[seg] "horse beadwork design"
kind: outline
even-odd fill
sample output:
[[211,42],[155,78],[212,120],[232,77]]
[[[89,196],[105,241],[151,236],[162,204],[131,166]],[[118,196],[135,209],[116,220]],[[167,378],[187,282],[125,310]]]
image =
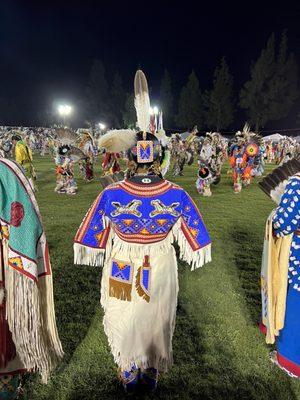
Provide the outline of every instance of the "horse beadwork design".
[[180,213],[174,209],[180,205],[180,203],[179,202],[175,202],[170,205],[165,205],[161,200],[157,199],[151,201],[151,205],[154,206],[155,210],[154,210],[150,213],[150,217],[154,217],[161,214],[169,214],[175,217],[179,217],[180,215]]
[[141,205],[142,205],[142,201],[133,199],[135,200],[130,201],[127,205],[123,205],[119,202],[112,202],[111,204],[116,208],[111,214],[112,217],[116,217],[123,214],[129,214],[134,215],[138,217],[142,217],[142,213],[136,209]]

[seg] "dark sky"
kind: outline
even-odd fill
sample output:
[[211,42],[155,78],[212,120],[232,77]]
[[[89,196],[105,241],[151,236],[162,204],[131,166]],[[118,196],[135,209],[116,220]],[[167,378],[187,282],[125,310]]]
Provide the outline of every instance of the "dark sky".
[[[1,0],[0,9],[0,42],[1,60],[0,67],[1,87],[0,98],[9,101],[13,99],[25,119],[30,120],[36,112],[45,107],[51,107],[53,100],[63,98],[77,105],[83,97],[91,64],[96,57],[104,62],[110,76],[116,69],[120,72],[128,91],[132,87],[135,70],[141,65],[157,98],[161,78],[165,66],[170,71],[177,91],[185,82],[188,74],[195,69],[202,88],[206,90],[211,84],[213,71],[223,55],[225,56],[234,78],[237,91],[248,78],[251,61],[257,58],[271,33],[276,32],[278,39],[283,30],[287,29],[290,50],[294,52],[300,64],[300,6],[289,7],[286,2],[277,7],[275,2],[239,2],[238,6],[227,1],[218,2],[214,1],[147,1],[133,2],[129,1],[55,0]],[[289,118],[282,122],[284,126],[294,127],[296,122],[295,109]]]

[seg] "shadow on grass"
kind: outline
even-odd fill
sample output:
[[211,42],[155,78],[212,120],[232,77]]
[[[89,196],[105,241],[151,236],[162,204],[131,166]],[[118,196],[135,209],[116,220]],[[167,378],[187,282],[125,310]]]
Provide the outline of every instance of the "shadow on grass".
[[[255,375],[243,375],[243,371],[237,371],[232,361],[233,356],[238,357],[225,350],[225,347],[222,342],[215,342],[214,350],[206,348],[205,341],[197,319],[186,310],[183,303],[179,300],[177,316],[177,324],[174,339],[174,365],[168,374],[162,374],[158,389],[154,395],[140,394],[133,396],[126,395],[117,379],[116,370],[108,360],[102,360],[105,364],[100,371],[92,368],[93,362],[82,371],[82,375],[72,382],[67,395],[62,397],[65,400],[94,400],[103,399],[107,400],[124,399],[139,399],[143,400],[162,399],[178,400],[199,399],[204,400],[233,399],[267,399],[278,400],[295,398],[290,388],[286,384],[286,397],[282,397],[282,393],[278,394],[278,386],[280,382],[276,381],[276,376],[271,382]],[[43,399],[60,399],[60,390],[56,391],[54,384],[48,398],[43,396]],[[57,388],[64,386],[64,381],[57,379]],[[206,308],[205,313],[210,313]]]
[[235,227],[230,236],[235,245],[235,251],[233,255],[233,262],[236,269],[242,291],[248,308],[252,323],[255,325],[259,322],[260,318],[261,304],[260,281],[261,258],[262,252],[262,245],[261,241],[258,241],[257,235],[253,234],[249,228],[245,227],[245,230]]
[[59,270],[54,271],[54,278],[55,284],[54,288],[56,315],[58,328],[64,351],[65,352],[64,363],[67,363],[76,349],[88,332],[91,322],[94,317],[97,308],[99,308],[100,290],[100,285],[102,269],[77,265],[73,265],[73,260],[70,263],[56,264],[61,266]]
[[[52,264],[60,267],[53,270],[54,292],[56,319],[59,335],[64,352],[64,357],[53,373],[52,378],[57,381],[57,387],[64,385],[60,380],[64,370],[68,368],[68,364],[77,348],[88,333],[97,308],[99,309],[101,270],[100,268],[87,267],[78,265],[75,266],[71,260],[68,264],[62,254],[61,258],[56,256],[52,257]],[[25,375],[25,391],[23,399],[32,400],[32,394],[41,393],[44,386],[41,382],[37,373]],[[48,398],[55,399],[55,393]],[[49,382],[49,387],[53,386],[53,382]]]
[[[81,387],[76,388],[76,383],[72,389],[69,400],[88,400],[105,399],[109,400],[122,399],[175,399],[192,398],[190,395],[190,377],[186,375],[187,367],[194,369],[202,364],[201,356],[204,352],[204,348],[195,323],[188,315],[182,303],[179,300],[177,312],[177,319],[176,332],[174,338],[174,366],[169,373],[161,374],[159,382],[158,389],[155,394],[139,393],[135,395],[129,396],[125,394],[121,385],[118,381],[116,375],[111,373],[111,369],[108,365],[107,375],[102,374],[97,376],[92,373],[89,375],[90,383]],[[185,397],[188,392],[189,397]]]

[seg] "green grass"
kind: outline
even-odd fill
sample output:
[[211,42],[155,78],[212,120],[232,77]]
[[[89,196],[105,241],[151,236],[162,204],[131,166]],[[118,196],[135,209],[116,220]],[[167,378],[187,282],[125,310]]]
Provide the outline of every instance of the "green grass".
[[[226,175],[225,167],[221,183],[213,189],[213,196],[209,198],[200,197],[195,188],[196,166],[186,168],[184,176],[172,180],[181,185],[192,195],[200,209],[212,238],[213,245],[212,250],[213,262],[194,272],[190,272],[186,264],[179,263],[180,287],[176,328],[173,342],[174,354],[174,366],[169,373],[162,376],[157,393],[149,398],[171,399],[300,399],[300,383],[289,378],[269,362],[268,355],[270,350],[257,328],[260,312],[260,268],[264,223],[274,204],[261,192],[255,182],[239,194],[234,194],[231,181]],[[31,375],[26,381],[24,398],[32,400],[119,399],[126,398],[116,378],[116,370],[102,326],[103,312],[99,305],[101,268],[74,266],[72,245],[75,233],[87,209],[101,189],[97,179],[92,184],[86,184],[78,177],[79,191],[77,196],[71,197],[54,193],[55,180],[53,164],[48,157],[36,157],[35,163],[38,174],[38,191],[37,196],[49,244],[53,270],[56,312],[59,332],[65,352],[65,359],[54,372],[48,385],[42,385],[37,375]],[[100,173],[100,165],[96,164],[97,178]]]

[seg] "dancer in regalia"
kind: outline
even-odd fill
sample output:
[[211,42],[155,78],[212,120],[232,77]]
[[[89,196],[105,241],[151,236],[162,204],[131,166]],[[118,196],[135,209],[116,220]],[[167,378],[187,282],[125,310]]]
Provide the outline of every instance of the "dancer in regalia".
[[231,145],[229,152],[230,159],[229,159],[232,170],[232,174],[234,186],[234,193],[240,193],[242,189],[242,186],[249,186],[255,174],[256,170],[257,160],[256,159],[259,153],[259,147],[262,141],[260,136],[250,131],[250,126],[246,123],[242,132],[238,131],[236,134],[232,144]]
[[56,326],[53,298],[52,275],[47,244],[40,217],[39,210],[34,195],[32,187],[17,163],[0,157],[0,306],[0,399],[13,399],[17,397],[21,376],[27,371],[37,371],[41,373],[44,382],[46,382],[50,372],[62,357],[63,353]]
[[85,173],[84,178],[86,182],[91,182],[94,178],[93,164],[94,162],[94,151],[93,138],[89,131],[88,130],[84,130],[81,132],[82,138],[79,144],[79,149],[82,150],[85,155],[85,158],[81,161]]
[[56,165],[56,186],[54,191],[58,193],[64,193],[70,195],[76,195],[78,187],[75,179],[74,170],[74,163],[82,161],[86,157],[82,150],[81,150],[76,146],[77,138],[77,134],[69,129],[59,129],[56,133],[57,138],[56,141],[57,148],[54,160]]
[[271,353],[271,360],[283,370],[293,377],[300,378],[300,321],[299,317],[300,301],[300,181],[300,162],[293,159],[275,170],[259,183],[260,187],[279,205],[268,218],[266,229],[261,276],[262,290],[262,318],[261,329],[266,335],[266,342],[272,344],[276,341],[277,350]]
[[36,175],[35,170],[33,164],[33,158],[31,149],[29,147],[19,134],[14,134],[12,137],[12,142],[15,147],[15,159],[17,163],[21,166],[23,171],[28,179],[33,189],[34,189],[34,180],[36,179]]
[[110,152],[127,151],[128,157],[127,179],[111,185],[101,192],[86,215],[75,237],[74,251],[76,264],[103,266],[101,290],[101,303],[105,312],[103,324],[114,359],[118,366],[120,378],[126,390],[134,390],[143,385],[148,391],[156,388],[159,371],[166,372],[173,364],[172,341],[175,323],[178,289],[177,259],[173,244],[176,240],[180,248],[180,258],[188,263],[192,270],[200,267],[211,260],[211,241],[201,215],[192,199],[182,188],[163,179],[160,172],[160,165],[164,150],[156,136],[148,132],[150,104],[146,79],[142,71],[137,71],[135,79],[135,103],[140,131],[113,132],[105,134],[107,141],[102,140],[102,146]]
[[172,168],[172,172],[173,176],[182,176],[183,174],[184,165],[185,165],[187,158],[185,146],[182,140],[181,139],[180,134],[175,134],[170,143],[171,151]]
[[67,145],[63,145],[58,148],[57,155],[55,159],[56,167],[56,186],[54,191],[61,194],[76,195],[78,187],[74,177],[74,162],[70,154],[71,148]]
[[226,144],[224,140],[220,134],[216,132],[213,133],[206,133],[206,136],[204,140],[203,145],[199,153],[198,165],[199,167],[198,174],[198,178],[196,182],[196,186],[198,193],[204,196],[212,196],[211,184],[217,185],[221,179],[221,171],[223,163],[225,158],[226,150]]
[[12,142],[10,140],[4,139],[2,140],[0,140],[0,157],[6,158],[10,154],[12,147]]

